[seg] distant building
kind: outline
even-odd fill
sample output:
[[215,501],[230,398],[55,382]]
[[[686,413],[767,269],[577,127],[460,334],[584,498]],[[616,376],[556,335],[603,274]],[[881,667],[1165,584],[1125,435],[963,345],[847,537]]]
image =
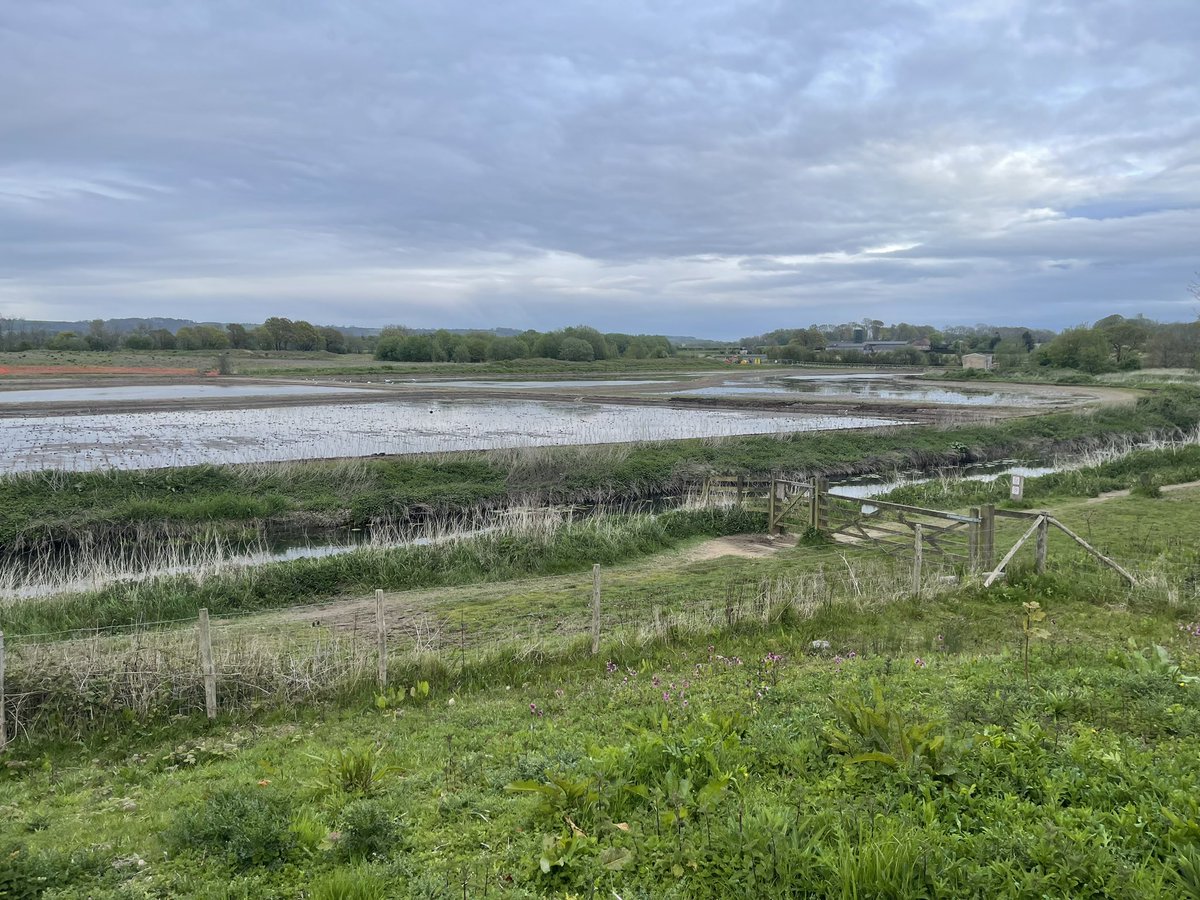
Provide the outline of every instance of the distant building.
[[962,365],[964,369],[976,369],[988,371],[993,368],[994,355],[990,353],[975,352],[962,355]]

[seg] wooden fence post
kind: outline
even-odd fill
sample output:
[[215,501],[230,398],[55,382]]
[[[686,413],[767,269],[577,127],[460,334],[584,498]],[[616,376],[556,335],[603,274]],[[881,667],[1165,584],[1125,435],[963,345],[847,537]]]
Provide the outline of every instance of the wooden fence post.
[[990,503],[981,507],[980,540],[980,553],[982,565],[985,570],[992,570],[995,557],[994,543],[995,537],[995,506]]
[[7,730],[5,684],[6,654],[3,631],[0,631],[0,751],[5,750],[7,743]]
[[914,526],[914,556],[912,578],[912,593],[919,598],[921,594],[923,554],[923,536],[921,524],[917,523]]
[[744,490],[745,486],[744,481],[745,481],[744,476],[739,474],[737,477],[737,506],[740,510],[743,504]]
[[813,478],[810,484],[810,497],[809,528],[815,531],[820,530],[820,512],[821,496],[823,484],[823,480],[818,476]]
[[591,641],[591,652],[594,656],[599,653],[601,629],[601,589],[600,576],[601,568],[599,564],[594,564],[593,569],[592,604]]
[[1036,541],[1036,573],[1043,574],[1046,568],[1049,527],[1049,519],[1046,514],[1039,521],[1039,526]]
[[969,570],[975,572],[980,568],[979,563],[980,511],[979,507],[972,507],[969,511],[972,518],[976,520],[969,525],[968,532],[968,550]]
[[776,481],[773,475],[769,485],[768,510],[768,535],[775,535],[776,486]]
[[201,608],[199,612],[198,629],[199,647],[202,673],[204,684],[206,714],[208,719],[213,720],[217,715],[216,675],[212,649],[208,608]]
[[375,611],[377,638],[378,656],[377,682],[381,691],[386,689],[388,672],[387,652],[387,635],[384,611],[384,591],[376,588],[375,595]]

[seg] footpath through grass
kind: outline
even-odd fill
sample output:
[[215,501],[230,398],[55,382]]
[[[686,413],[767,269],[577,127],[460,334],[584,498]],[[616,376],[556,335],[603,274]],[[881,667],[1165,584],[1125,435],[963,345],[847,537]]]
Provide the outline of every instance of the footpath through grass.
[[202,606],[215,615],[275,609],[383,589],[395,591],[505,581],[531,575],[547,575],[588,570],[596,563],[607,565],[648,556],[692,539],[766,530],[765,514],[751,510],[732,508],[669,512],[655,516],[606,516],[548,527],[488,533],[424,545],[412,545],[389,549],[364,549],[336,556],[314,557],[237,569],[201,577],[190,575],[164,576],[140,582],[119,582],[99,590],[10,603],[0,608],[0,628],[11,637],[193,618]]

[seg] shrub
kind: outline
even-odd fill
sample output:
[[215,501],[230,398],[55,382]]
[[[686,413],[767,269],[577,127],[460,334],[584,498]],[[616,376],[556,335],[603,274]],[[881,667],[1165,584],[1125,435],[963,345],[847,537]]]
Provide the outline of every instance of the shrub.
[[400,839],[400,829],[394,816],[379,800],[367,799],[358,799],[346,805],[339,816],[339,836],[336,844],[338,856],[348,859],[360,859],[386,856],[391,851],[396,849]]
[[245,869],[254,866],[278,864],[288,859],[296,846],[296,837],[289,827],[292,810],[289,798],[261,788],[250,789],[240,786],[221,789],[199,803],[181,811],[166,835],[167,844],[175,852],[191,850],[213,857],[224,857],[234,868]]
[[374,793],[382,782],[394,773],[394,768],[382,762],[382,747],[366,746],[359,748],[348,748],[337,751],[326,763],[326,777],[329,785],[346,793],[365,797]]

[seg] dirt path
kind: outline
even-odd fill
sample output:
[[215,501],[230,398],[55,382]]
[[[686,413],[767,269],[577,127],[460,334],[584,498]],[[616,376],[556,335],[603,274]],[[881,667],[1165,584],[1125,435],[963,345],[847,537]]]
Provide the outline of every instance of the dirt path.
[[[1102,493],[1095,497],[1086,500],[1084,505],[1090,505],[1104,502],[1113,499],[1131,496],[1131,489],[1121,489],[1123,490],[1111,491]],[[1184,483],[1161,486],[1161,490],[1166,493],[1169,493],[1193,488],[1200,487],[1200,481],[1193,481]]]
[[[452,597],[456,605],[484,600],[493,601],[502,596],[578,589],[585,581],[590,583],[590,572],[569,575],[537,577],[517,580],[386,593],[384,597],[385,613],[389,629],[402,628]],[[794,545],[794,539],[771,537],[759,534],[743,534],[712,539],[610,569],[610,575],[620,576],[682,569],[692,564],[727,557],[762,560]],[[374,596],[338,598],[321,604],[266,613],[246,619],[231,620],[258,628],[271,623],[286,624],[306,623],[328,627],[348,629],[373,627],[375,604]]]

